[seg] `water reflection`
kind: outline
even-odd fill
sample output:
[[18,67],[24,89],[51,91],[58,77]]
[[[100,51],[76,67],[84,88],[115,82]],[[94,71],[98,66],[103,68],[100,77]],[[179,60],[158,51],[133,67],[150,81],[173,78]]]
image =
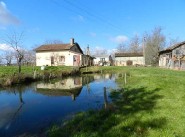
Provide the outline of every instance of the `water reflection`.
[[91,109],[99,109],[103,107],[107,107],[108,102],[110,102],[109,94],[110,88],[116,88],[115,75],[106,75],[86,75],[82,77],[71,77],[64,79],[54,80],[47,82],[40,82],[25,86],[20,85],[16,87],[11,88],[4,90],[0,90],[0,136],[6,137],[20,135],[38,134],[43,132],[49,126],[54,123],[61,123],[61,119],[62,120],[71,116],[75,113],[81,111],[85,111]]
[[[24,104],[24,102],[22,94],[25,92],[25,88],[21,87],[23,86],[17,86],[19,87],[15,87],[7,89],[6,90],[6,94],[9,94],[7,95],[12,96],[12,94],[16,96],[18,96],[18,100],[16,104],[12,104],[11,103],[12,102],[8,102],[8,99],[7,102],[8,103],[1,104],[0,107],[0,119],[1,117],[0,122],[0,129],[4,127],[6,131],[7,130],[8,130],[12,124],[12,123],[16,121],[16,120],[19,116],[19,112],[20,114]],[[0,91],[0,93],[4,92],[5,91]],[[0,101],[4,101],[2,100],[7,98],[4,98]],[[2,99],[1,95],[1,93],[0,96]],[[11,104],[11,105],[8,104],[10,103]]]
[[75,77],[73,78],[71,77],[66,79],[55,81],[51,81],[47,83],[38,83],[36,86],[36,91],[42,94],[50,96],[71,96],[73,101],[74,99],[75,101],[76,95],[77,97],[80,93],[82,89],[82,77]]

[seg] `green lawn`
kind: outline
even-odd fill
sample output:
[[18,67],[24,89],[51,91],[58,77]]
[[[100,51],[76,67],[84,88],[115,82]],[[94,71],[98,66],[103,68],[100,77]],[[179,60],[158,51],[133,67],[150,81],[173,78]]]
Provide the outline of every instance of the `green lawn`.
[[[0,77],[13,75],[14,73],[18,73],[18,66],[0,66]],[[58,71],[62,72],[66,71],[64,72],[69,72],[73,70],[74,67],[62,66],[57,67],[49,66],[47,68],[46,66],[46,71],[54,72],[58,72]],[[42,72],[41,69],[41,67],[36,66],[32,67],[34,66],[22,66],[21,69],[22,70],[21,73],[26,74],[33,74],[33,70],[37,70],[38,72]]]
[[[14,74],[14,73],[18,73],[18,66],[0,66],[0,77],[1,77]],[[33,72],[33,67],[29,67],[23,66],[22,69],[23,74],[24,73],[28,73]]]
[[[139,137],[181,137],[185,136],[185,71],[174,71],[165,69],[145,67],[101,67],[103,72],[117,72],[122,73],[127,72],[127,83],[125,86],[123,77],[119,77],[117,80],[119,84],[121,89],[116,91],[114,90],[111,95],[114,103],[109,105],[109,109],[106,110],[104,109],[97,112],[91,111],[77,114],[75,118],[70,121],[66,122],[63,127],[59,127],[55,126],[51,127],[49,131],[49,136],[57,136],[90,137],[125,137]],[[98,69],[97,67],[92,69]]]

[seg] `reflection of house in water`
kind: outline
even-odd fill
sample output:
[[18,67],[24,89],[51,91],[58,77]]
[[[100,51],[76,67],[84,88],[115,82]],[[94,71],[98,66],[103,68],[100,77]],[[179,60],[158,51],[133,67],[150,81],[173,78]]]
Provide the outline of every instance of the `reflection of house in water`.
[[82,84],[85,85],[91,83],[93,80],[94,82],[94,77],[90,75],[86,75],[82,77]]
[[80,77],[73,77],[75,78],[69,77],[71,78],[68,78],[56,81],[53,81],[49,83],[38,83],[36,87],[37,87],[37,92],[41,93],[45,95],[54,96],[71,96],[73,101],[74,99],[75,101],[75,97],[79,95],[82,89],[82,78]]
[[95,80],[99,80],[106,79],[104,80],[108,79],[106,80],[111,79],[113,78],[113,74],[107,73],[108,74],[98,75],[100,74],[95,74],[94,77]]

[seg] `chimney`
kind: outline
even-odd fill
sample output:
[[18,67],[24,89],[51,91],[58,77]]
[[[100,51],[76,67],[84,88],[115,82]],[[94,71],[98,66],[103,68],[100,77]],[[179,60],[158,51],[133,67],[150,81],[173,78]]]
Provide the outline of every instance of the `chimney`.
[[72,46],[74,43],[74,38],[71,38],[70,43]]

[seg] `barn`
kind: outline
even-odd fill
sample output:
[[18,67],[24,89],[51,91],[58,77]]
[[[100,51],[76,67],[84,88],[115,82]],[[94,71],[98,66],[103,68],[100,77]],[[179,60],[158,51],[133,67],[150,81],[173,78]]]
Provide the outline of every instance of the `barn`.
[[159,66],[164,68],[177,69],[185,70],[185,41],[178,43],[173,45],[166,49],[159,52]]

